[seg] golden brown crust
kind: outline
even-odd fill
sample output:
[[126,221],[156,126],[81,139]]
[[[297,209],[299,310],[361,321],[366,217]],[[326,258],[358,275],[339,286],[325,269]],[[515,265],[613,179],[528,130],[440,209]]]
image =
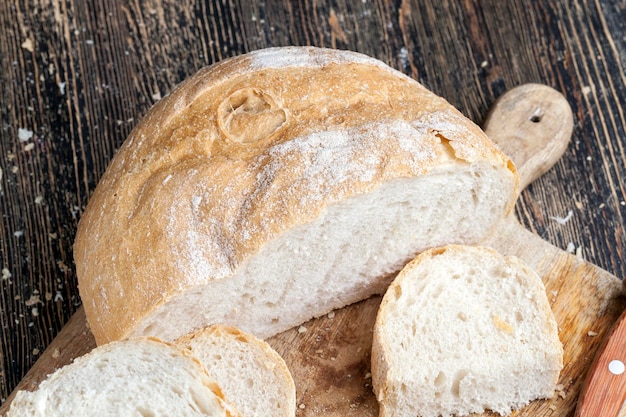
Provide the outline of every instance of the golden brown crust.
[[[90,326],[98,343],[123,338],[150,312],[180,291],[230,276],[245,259],[258,251],[266,242],[295,226],[311,221],[328,205],[371,190],[389,179],[419,176],[455,158],[470,162],[486,160],[514,171],[511,162],[489,141],[481,130],[446,102],[406,76],[360,54],[312,48],[275,48],[237,57],[201,70],[154,106],[132,132],[101,179],[81,219],[75,243],[75,258],[80,291]],[[384,140],[410,130],[418,140],[408,142]]]

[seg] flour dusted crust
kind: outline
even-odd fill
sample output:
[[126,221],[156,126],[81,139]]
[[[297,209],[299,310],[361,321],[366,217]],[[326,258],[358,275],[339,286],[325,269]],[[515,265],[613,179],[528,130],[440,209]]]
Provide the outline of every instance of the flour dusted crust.
[[[80,292],[89,324],[98,344],[139,334],[151,334],[153,325],[144,322],[159,310],[158,321],[179,320],[181,334],[154,334],[169,341],[205,324],[197,301],[187,311],[168,318],[168,303],[181,298],[211,283],[224,282],[265,245],[290,230],[315,220],[333,205],[376,190],[391,181],[422,176],[458,164],[489,164],[505,173],[508,191],[502,198],[497,216],[502,216],[511,209],[516,195],[517,178],[514,167],[477,126],[444,101],[410,78],[369,57],[352,52],[302,47],[266,49],[229,59],[199,71],[156,104],[130,134],[104,174],[80,220],[74,251]],[[180,320],[181,314],[194,320]],[[240,323],[230,323],[251,331]],[[356,295],[361,299],[372,292]]]

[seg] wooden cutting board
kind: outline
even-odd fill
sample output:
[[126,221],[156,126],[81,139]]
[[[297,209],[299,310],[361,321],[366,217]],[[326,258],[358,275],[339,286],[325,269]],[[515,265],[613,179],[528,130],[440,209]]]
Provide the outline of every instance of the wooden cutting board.
[[[559,325],[560,338],[564,345],[565,357],[559,388],[553,399],[536,401],[513,415],[518,416],[549,416],[564,417],[573,415],[581,385],[596,351],[626,305],[622,282],[607,272],[544,241],[524,228],[512,215],[502,223],[495,234],[484,243],[504,254],[518,256],[542,276],[550,302]],[[284,357],[297,384],[297,416],[373,417],[378,415],[378,408],[371,386],[370,361],[372,330],[381,297],[374,297],[303,324],[267,341]],[[513,89],[496,102],[484,126],[487,133],[515,161],[522,179],[522,188],[549,169],[561,156],[569,141],[573,126],[571,109],[561,94],[545,86],[530,84]],[[32,390],[52,371],[94,348],[95,343],[86,323],[84,312],[80,308],[16,388]],[[0,408],[1,415],[6,412],[13,395]]]

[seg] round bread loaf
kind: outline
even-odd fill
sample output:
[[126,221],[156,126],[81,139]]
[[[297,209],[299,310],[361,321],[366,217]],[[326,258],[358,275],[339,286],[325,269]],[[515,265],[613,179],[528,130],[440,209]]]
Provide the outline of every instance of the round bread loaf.
[[98,343],[132,336],[153,335],[169,341],[212,323],[227,323],[263,339],[330,311],[384,291],[395,273],[418,252],[444,243],[478,243],[511,209],[517,194],[518,177],[512,163],[477,126],[446,102],[412,79],[374,59],[352,52],[306,47],[290,47],[261,50],[224,61],[199,71],[156,104],[133,130],[106,170],[79,222],[74,253],[81,297],[91,329]]

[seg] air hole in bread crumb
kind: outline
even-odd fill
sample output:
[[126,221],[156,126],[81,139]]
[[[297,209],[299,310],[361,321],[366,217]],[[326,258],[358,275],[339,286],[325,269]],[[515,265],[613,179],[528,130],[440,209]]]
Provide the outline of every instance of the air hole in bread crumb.
[[480,205],[480,199],[478,193],[479,192],[475,189],[473,188],[469,191],[471,191],[472,201],[475,207]]
[[191,389],[191,395],[192,407],[201,412],[207,415],[211,415],[215,412],[214,408],[209,399],[206,395],[202,395],[194,389]]
[[466,370],[459,370],[455,375],[453,380],[451,392],[454,397],[459,398],[460,398],[460,386],[463,379],[468,375],[468,371]]
[[141,417],[154,417],[156,416],[154,412],[143,407],[137,407],[136,411],[138,412]]
[[396,300],[399,300],[401,298],[402,294],[402,289],[400,285],[396,285],[394,288],[394,293]]
[[432,297],[435,299],[439,299],[442,294],[444,291],[443,287],[441,286],[437,286],[434,291],[433,290]]
[[442,371],[440,371],[437,376],[434,382],[435,386],[435,387],[439,388],[443,386],[446,382],[447,379],[445,373]]

